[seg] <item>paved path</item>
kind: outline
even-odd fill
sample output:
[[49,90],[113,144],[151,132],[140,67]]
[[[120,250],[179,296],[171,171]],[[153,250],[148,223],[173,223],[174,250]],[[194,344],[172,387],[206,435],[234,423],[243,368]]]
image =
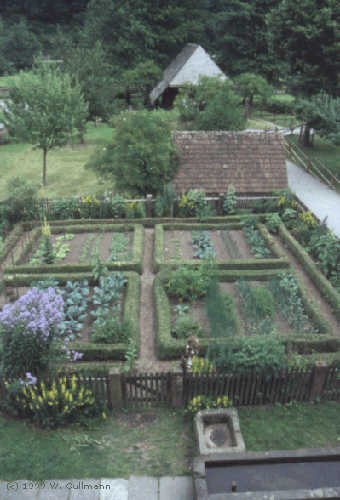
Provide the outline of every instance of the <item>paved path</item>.
[[129,480],[123,479],[78,479],[56,480],[47,480],[38,487],[38,483],[23,480],[10,482],[0,481],[0,500],[193,500],[193,483],[192,478],[188,476],[166,477],[157,478],[146,476],[130,476]]
[[326,218],[326,223],[329,229],[340,238],[340,195],[335,191],[330,189],[317,178],[304,171],[305,170],[286,160],[289,187],[308,208],[322,221]]

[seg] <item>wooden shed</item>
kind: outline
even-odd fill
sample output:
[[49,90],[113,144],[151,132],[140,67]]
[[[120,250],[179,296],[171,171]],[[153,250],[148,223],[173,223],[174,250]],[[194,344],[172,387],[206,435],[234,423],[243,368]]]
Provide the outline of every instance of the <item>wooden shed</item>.
[[189,43],[183,49],[170,64],[165,70],[163,74],[163,78],[151,92],[149,96],[152,105],[158,104],[162,107],[167,108],[171,107],[180,87],[187,83],[197,84],[200,76],[204,76],[215,77],[219,76],[223,79],[227,78],[221,70],[203,48],[197,44]]

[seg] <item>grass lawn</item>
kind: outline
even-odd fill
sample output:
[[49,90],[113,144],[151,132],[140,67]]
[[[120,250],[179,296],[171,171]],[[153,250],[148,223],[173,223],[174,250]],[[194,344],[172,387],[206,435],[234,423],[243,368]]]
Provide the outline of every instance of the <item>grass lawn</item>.
[[[325,165],[340,179],[340,146],[336,146],[328,142],[316,135],[314,139],[314,146],[306,148],[298,144],[299,146],[304,152],[307,155],[312,159],[317,159]],[[291,137],[290,135],[289,140],[297,143],[298,139],[296,136]]]
[[120,412],[96,424],[90,430],[73,426],[66,429],[51,431],[37,430],[30,425],[23,422],[6,419],[0,415],[0,480],[26,479],[77,478],[123,477],[128,478],[131,474],[156,476],[190,474],[193,454],[193,435],[191,421],[183,416],[182,412],[164,409],[157,409],[138,413],[128,412]]
[[[190,474],[193,457],[198,454],[195,447],[191,418],[183,416],[183,412],[166,409],[152,409],[140,412],[120,411],[87,429],[80,428],[76,426],[53,431],[38,431],[29,424],[0,416],[0,480],[29,479],[36,480],[43,479],[118,477],[128,478],[131,474],[156,476]],[[243,408],[239,410],[241,428],[248,451],[257,451],[340,446],[340,403],[326,402],[317,404],[308,403],[258,408]]]
[[[91,124],[86,134],[84,145],[77,144],[72,147],[68,146],[50,151],[47,156],[47,185],[44,191],[44,195],[51,198],[87,194],[99,194],[112,187],[100,184],[94,173],[83,168],[85,164],[97,146],[108,144],[112,136],[112,129],[103,123],[96,127]],[[42,181],[42,150],[33,150],[31,145],[21,144],[0,145],[0,200],[7,197],[6,186],[9,179],[16,176],[24,177],[35,183],[40,185]]]
[[266,121],[282,127],[288,128],[292,126],[296,127],[301,123],[296,119],[294,115],[286,114],[276,114],[266,111],[258,110],[254,110],[251,117],[253,119]]
[[247,451],[262,451],[271,450],[328,447],[340,446],[340,404],[335,402],[309,403],[294,404],[283,406],[265,407],[248,409],[243,407],[239,411],[241,431],[245,440]]

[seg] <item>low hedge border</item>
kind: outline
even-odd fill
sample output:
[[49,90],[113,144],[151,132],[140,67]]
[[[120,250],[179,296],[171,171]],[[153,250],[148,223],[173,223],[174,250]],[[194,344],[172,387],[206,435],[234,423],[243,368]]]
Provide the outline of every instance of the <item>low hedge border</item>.
[[340,338],[332,336],[313,334],[299,335],[295,335],[287,334],[281,336],[282,341],[284,342],[288,349],[291,347],[293,351],[303,355],[307,354],[312,354],[315,352],[324,354],[327,353],[334,353],[340,351]]
[[[14,265],[7,265],[4,269],[4,280],[6,281],[6,275],[31,274],[42,274],[73,273],[88,273],[92,271],[93,266],[90,264],[43,264],[37,265],[19,264],[28,254],[31,251],[34,244],[41,234],[41,228],[35,228],[32,237],[22,249],[20,253],[14,260]],[[113,270],[135,271],[142,274],[143,267],[144,226],[136,224],[130,226],[128,230],[134,230],[133,247],[133,256],[131,261],[121,261],[106,263],[107,269]],[[64,229],[60,232],[64,232],[65,226],[63,226]]]
[[137,224],[113,224],[105,222],[107,223],[97,224],[86,224],[78,225],[80,224],[68,225],[70,224],[62,225],[50,225],[51,233],[54,234],[66,233],[68,232],[78,234],[86,232],[126,232],[134,230],[134,227],[139,225]]
[[[13,266],[17,266],[26,259],[26,258],[30,253],[34,247],[38,240],[41,235],[41,228],[36,228],[31,231],[31,234],[24,243],[22,247],[16,251],[13,257]],[[5,268],[6,269],[7,265]]]
[[24,233],[24,225],[21,223],[17,223],[13,228],[12,230],[7,236],[4,241],[4,245],[2,255],[0,259],[0,263],[1,263],[7,258],[10,253],[15,247]]
[[[186,344],[184,340],[176,340],[171,335],[171,317],[170,302],[164,287],[164,283],[168,278],[170,274],[170,270],[163,270],[155,277],[153,291],[157,331],[156,340],[156,346],[158,357],[162,360],[168,360],[179,359],[184,355]],[[318,335],[320,345],[326,344],[329,339],[335,339],[335,337],[331,337],[332,331],[331,327],[312,301],[309,299],[302,283],[297,278],[297,282],[306,311],[312,323],[319,328],[321,335]],[[237,281],[241,277],[249,281],[267,281],[276,276],[278,272],[271,271],[261,275],[261,271],[245,271],[241,276],[239,272],[223,271],[219,271],[215,273],[220,282],[232,282]],[[209,339],[200,339],[200,354],[205,354],[210,341]],[[293,338],[302,336],[303,334],[296,333],[290,334],[280,334],[287,338]],[[324,336],[324,334],[329,335],[329,337]],[[219,339],[220,343],[224,341]],[[227,338],[224,342],[228,342]]]
[[288,247],[298,260],[309,277],[319,290],[321,294],[331,307],[337,319],[340,320],[340,295],[318,268],[318,267],[308,254],[292,235],[289,232],[283,224],[280,224],[279,229],[279,235],[284,244]]
[[[138,353],[140,349],[140,341],[139,320],[140,304],[141,282],[140,275],[134,272],[125,272],[124,274],[128,279],[126,294],[124,302],[123,319],[130,321],[132,325],[133,337]],[[124,360],[128,344],[124,343],[114,344],[102,344],[78,342],[73,342],[70,346],[77,351],[83,353],[82,361],[96,361],[119,360]]]
[[[52,228],[53,227],[68,225],[87,225],[110,224],[114,225],[141,224],[147,227],[152,227],[157,224],[176,223],[186,223],[193,224],[202,222],[196,217],[175,218],[173,217],[145,217],[147,218],[107,219],[75,219],[53,220],[49,220],[48,222]],[[211,223],[215,224],[222,223],[241,223],[242,220],[250,216],[257,218],[260,220],[264,220],[266,214],[257,213],[257,214],[242,213],[237,215],[232,215],[209,217],[204,220],[204,223]],[[25,230],[29,230],[36,226],[41,225],[40,221],[27,221],[23,223]]]
[[[173,262],[166,261],[164,257],[164,230],[171,230],[182,229],[189,230],[230,229],[239,229],[243,226],[239,224],[226,225],[218,224],[196,224],[192,225],[174,224],[161,224],[155,226],[155,232],[154,253],[153,266],[155,273],[164,269],[174,269],[181,265],[196,266],[200,264],[200,259],[182,260],[177,260]],[[232,259],[228,261],[216,260],[215,263],[218,269],[229,270],[234,270],[238,269],[243,270],[286,269],[291,265],[288,260],[281,251],[278,251],[278,245],[274,244],[274,254],[278,257],[266,259]],[[264,225],[262,231],[269,246],[274,243]]]

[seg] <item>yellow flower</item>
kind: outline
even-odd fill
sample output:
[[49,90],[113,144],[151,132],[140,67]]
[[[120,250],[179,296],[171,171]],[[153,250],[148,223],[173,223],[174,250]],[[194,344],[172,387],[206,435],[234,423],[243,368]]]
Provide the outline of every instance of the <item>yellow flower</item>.
[[102,418],[105,419],[107,418],[107,416],[105,412],[102,412]]

